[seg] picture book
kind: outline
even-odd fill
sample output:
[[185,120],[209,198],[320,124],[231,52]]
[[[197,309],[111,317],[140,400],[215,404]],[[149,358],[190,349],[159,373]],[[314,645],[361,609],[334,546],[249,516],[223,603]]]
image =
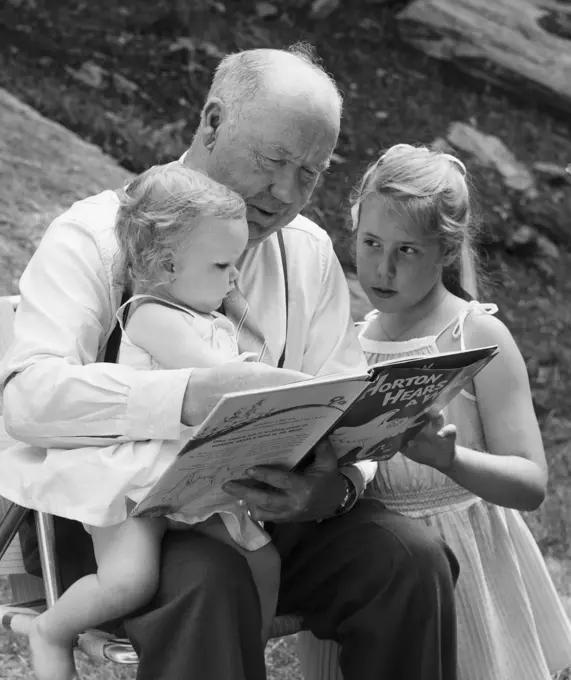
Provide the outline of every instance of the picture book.
[[430,411],[443,408],[492,360],[498,350],[496,346],[477,349],[395,360],[371,366],[365,373],[349,373],[315,378],[284,386],[226,394],[183,446],[174,461],[141,502],[133,509],[132,514],[149,516],[164,515],[183,510],[190,515],[207,510],[222,510],[236,501],[222,490],[225,482],[246,478],[246,469],[256,465],[278,466],[289,471],[300,466],[313,447],[327,435],[342,465],[368,459],[378,460],[390,458],[425,425]]

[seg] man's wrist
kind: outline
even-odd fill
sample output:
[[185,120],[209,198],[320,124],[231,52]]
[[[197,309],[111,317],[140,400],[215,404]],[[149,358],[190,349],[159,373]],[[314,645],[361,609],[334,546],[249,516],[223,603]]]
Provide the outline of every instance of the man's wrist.
[[345,494],[339,505],[337,507],[334,513],[334,516],[338,516],[344,514],[353,508],[359,497],[359,492],[354,482],[350,476],[344,473],[340,468],[339,472],[345,484]]

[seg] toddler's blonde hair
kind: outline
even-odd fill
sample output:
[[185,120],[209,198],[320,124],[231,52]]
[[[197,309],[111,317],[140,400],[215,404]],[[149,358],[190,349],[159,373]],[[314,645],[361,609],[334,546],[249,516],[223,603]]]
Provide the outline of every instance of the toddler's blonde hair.
[[122,283],[136,283],[140,287],[148,289],[165,281],[172,270],[172,260],[175,252],[190,245],[193,230],[202,219],[209,217],[225,219],[238,219],[246,217],[246,205],[238,194],[203,174],[189,168],[179,161],[163,165],[154,166],[136,177],[120,193],[120,204],[115,225],[121,256],[120,278]]

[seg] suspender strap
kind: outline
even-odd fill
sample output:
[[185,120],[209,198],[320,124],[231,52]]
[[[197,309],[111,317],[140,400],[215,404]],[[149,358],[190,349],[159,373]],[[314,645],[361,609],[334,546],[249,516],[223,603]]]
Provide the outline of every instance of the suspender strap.
[[285,305],[286,325],[285,332],[284,347],[278,363],[279,368],[283,367],[285,360],[287,341],[288,328],[289,308],[289,294],[287,260],[285,246],[281,228],[277,233],[278,242],[280,250],[284,280],[285,294]]
[[[119,351],[121,339],[121,327],[117,320],[108,341],[104,357],[104,361],[108,363],[116,363]],[[124,305],[131,296],[131,292],[128,286],[123,291],[120,306]],[[128,308],[126,308],[125,313],[128,313]]]

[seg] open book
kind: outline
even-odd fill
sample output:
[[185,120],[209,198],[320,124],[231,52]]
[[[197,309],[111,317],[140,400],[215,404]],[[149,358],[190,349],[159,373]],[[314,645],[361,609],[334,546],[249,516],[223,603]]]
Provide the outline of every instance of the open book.
[[131,514],[148,516],[169,514],[183,508],[189,513],[226,507],[235,500],[223,491],[222,486],[227,481],[246,478],[245,471],[255,465],[271,465],[291,469],[302,464],[316,443],[328,434],[341,465],[367,459],[389,459],[426,424],[429,411],[445,407],[498,352],[497,345],[478,349],[396,360],[372,366],[363,374],[342,374],[313,379],[279,387],[226,394],[181,450],[176,459]]

